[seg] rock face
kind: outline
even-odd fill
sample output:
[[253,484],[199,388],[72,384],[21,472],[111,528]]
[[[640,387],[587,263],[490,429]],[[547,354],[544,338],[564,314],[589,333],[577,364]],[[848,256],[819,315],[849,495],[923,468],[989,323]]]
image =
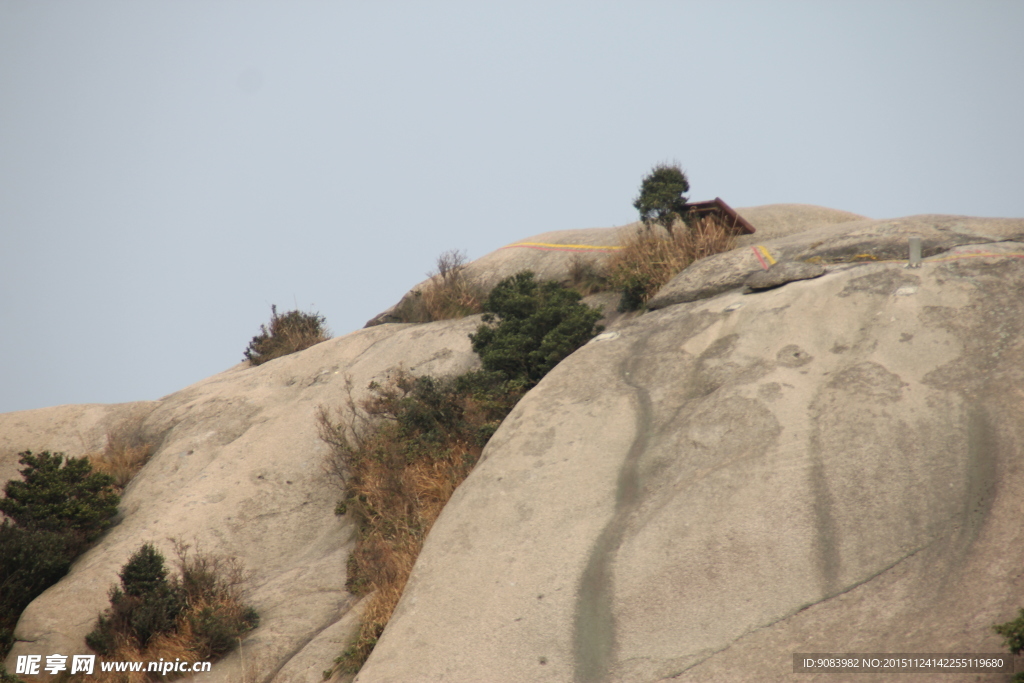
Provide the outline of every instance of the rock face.
[[[790,681],[795,652],[995,653],[1005,651],[990,625],[1010,620],[1024,603],[1024,527],[1020,523],[1024,471],[1024,220],[924,216],[881,222],[816,207],[782,206],[740,210],[760,231],[735,250],[697,262],[662,289],[652,312],[612,323],[609,330],[561,363],[523,399],[491,439],[478,466],[449,502],[428,538],[394,617],[356,680],[362,683],[521,681]],[[13,472],[14,449],[70,448],[78,428],[84,441],[101,442],[104,428],[133,411],[146,411],[145,428],[162,439],[159,451],[125,492],[122,521],[23,614],[13,654],[85,653],[83,641],[121,565],[141,543],[176,536],[241,557],[255,573],[251,601],[262,615],[261,626],[243,642],[247,673],[236,652],[203,680],[317,681],[359,621],[359,605],[343,590],[353,528],[332,514],[338,490],[320,468],[326,447],[316,439],[315,406],[342,405],[399,364],[416,373],[449,374],[476,366],[467,336],[478,320],[469,320],[372,327],[255,368],[241,365],[159,401],[121,406],[72,406],[0,416],[0,472]],[[742,283],[767,260],[817,263],[824,275],[746,294]],[[909,234],[923,237],[925,259],[920,269],[904,268]],[[884,681],[886,676],[829,674],[828,680]],[[942,680],[976,680],[976,675],[951,675]]]
[[774,235],[760,232],[739,238],[740,247],[728,252],[711,256],[694,263],[673,279],[648,302],[648,308],[655,309],[714,296],[743,285],[747,277],[770,266],[773,261],[795,261],[827,265],[888,261],[907,263],[909,237],[921,237],[923,257],[940,254],[956,246],[992,244],[1007,241],[1024,242],[1024,222],[1019,219],[998,219],[924,215],[892,220],[855,220],[820,225],[800,231],[788,232],[779,227],[774,227]]
[[744,283],[749,289],[754,290],[770,289],[793,281],[811,279],[821,276],[826,272],[824,267],[818,264],[801,262],[785,261],[771,266],[768,270],[758,271],[747,277]]

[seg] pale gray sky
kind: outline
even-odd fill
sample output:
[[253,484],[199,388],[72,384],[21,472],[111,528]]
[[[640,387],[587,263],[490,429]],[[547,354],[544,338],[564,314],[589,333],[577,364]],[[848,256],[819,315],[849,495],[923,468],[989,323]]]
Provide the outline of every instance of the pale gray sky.
[[643,174],[659,161],[678,160],[689,173],[694,200],[720,196],[735,207],[790,202],[822,205],[880,218],[926,213],[1024,217],[1024,1],[998,1],[702,2],[465,2],[0,0],[0,413],[60,404],[156,399],[236,364],[272,305],[321,311],[337,336],[356,330],[424,277],[441,251],[464,248],[473,259],[509,242],[548,230],[617,225],[634,220],[633,200]]

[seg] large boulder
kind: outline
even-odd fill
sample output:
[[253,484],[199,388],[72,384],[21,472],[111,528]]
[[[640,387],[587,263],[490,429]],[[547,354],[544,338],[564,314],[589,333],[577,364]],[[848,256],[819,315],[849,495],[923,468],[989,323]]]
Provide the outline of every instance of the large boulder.
[[[480,463],[435,523],[393,619],[356,681],[360,683],[516,681],[792,681],[794,652],[1003,652],[991,625],[1012,619],[1023,602],[1024,526],[1020,525],[1024,475],[1024,240],[951,248],[912,271],[901,262],[849,264],[819,277],[752,294],[737,290],[647,313],[571,355],[524,398],[491,440]],[[864,226],[852,224],[866,248],[884,250],[890,242],[887,226],[876,226],[877,246]],[[1024,221],[986,224],[995,238],[1018,233]],[[886,680],[886,677],[829,675],[827,680]],[[852,240],[836,232],[837,250]],[[977,680],[966,673],[942,680]]]

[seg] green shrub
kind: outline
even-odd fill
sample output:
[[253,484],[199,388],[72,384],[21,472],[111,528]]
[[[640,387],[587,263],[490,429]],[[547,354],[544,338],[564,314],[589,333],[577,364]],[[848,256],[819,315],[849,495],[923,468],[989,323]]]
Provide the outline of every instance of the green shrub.
[[21,613],[35,598],[65,575],[77,553],[79,543],[68,533],[23,529],[5,519],[0,525],[0,662],[6,656],[13,644],[13,630]]
[[646,302],[657,290],[652,284],[654,278],[644,273],[634,272],[627,274],[621,278],[620,286],[622,293],[617,310],[621,312],[636,311],[643,307]]
[[253,338],[244,353],[244,359],[249,361],[253,366],[302,350],[329,339],[331,334],[325,325],[325,318],[317,313],[307,313],[296,310],[290,311],[282,315],[278,315],[276,305],[272,305],[272,314],[269,328],[265,325],[261,325],[261,332]]
[[[1001,624],[993,626],[993,630],[1000,635],[1004,637],[1004,646],[1008,648],[1013,655],[1020,655],[1024,649],[1024,608],[1021,608],[1017,618],[1011,621]],[[1018,673],[1012,678],[1012,683],[1024,683],[1024,673]]]
[[580,303],[580,294],[555,282],[538,283],[531,271],[523,271],[498,283],[484,304],[483,323],[471,337],[473,350],[480,356],[484,369],[498,373],[508,380],[521,382],[527,387],[533,386],[557,364],[603,329],[597,322],[602,316],[601,311]]
[[685,174],[677,164],[659,164],[643,179],[639,195],[632,205],[639,211],[641,220],[647,225],[657,224],[663,226],[671,235],[675,221],[685,220],[687,212],[686,207],[687,198],[683,194],[689,190],[689,183]]
[[144,544],[130,559],[119,574],[124,591],[128,596],[139,597],[159,591],[167,586],[167,570],[164,565],[164,557],[150,544]]
[[112,655],[118,643],[118,635],[128,638],[137,647],[143,650],[153,636],[173,629],[177,617],[184,605],[184,595],[178,586],[167,581],[163,557],[151,544],[144,544],[127,562],[120,573],[121,586],[114,586],[110,593],[111,606],[98,620],[96,628],[86,636],[86,644],[101,655]]
[[204,605],[195,610],[190,611],[187,616],[191,632],[196,640],[193,649],[199,660],[205,660],[217,658],[231,650],[237,644],[240,637],[258,626],[259,616],[253,608],[237,604],[219,603]]
[[120,584],[112,587],[110,593],[110,607],[99,616],[95,629],[86,636],[86,644],[99,654],[114,660],[123,660],[141,657],[155,660],[161,656],[169,661],[177,657],[195,661],[215,659],[230,650],[244,634],[257,627],[259,618],[255,610],[242,602],[241,587],[245,577],[241,565],[235,560],[225,560],[201,553],[189,554],[189,546],[176,542],[180,574],[169,579],[164,557],[150,544],[145,544],[129,559],[120,572]]
[[19,454],[24,481],[10,480],[4,487],[5,497],[0,498],[0,511],[9,518],[0,523],[0,659],[6,656],[13,644],[13,630],[21,613],[35,598],[65,575],[75,557],[110,524],[110,519],[116,514],[119,497],[111,490],[112,478],[93,472],[86,458],[64,460],[64,454],[44,452],[37,455],[25,451]]
[[113,480],[110,476],[93,472],[91,465],[86,458],[65,458],[63,453],[50,454],[47,450],[35,456],[29,451],[20,453],[20,463],[27,466],[21,471],[24,481],[10,480],[5,487],[5,498],[0,499],[0,511],[24,529],[57,532],[71,532],[87,542],[93,540],[109,527],[121,499],[112,489]]

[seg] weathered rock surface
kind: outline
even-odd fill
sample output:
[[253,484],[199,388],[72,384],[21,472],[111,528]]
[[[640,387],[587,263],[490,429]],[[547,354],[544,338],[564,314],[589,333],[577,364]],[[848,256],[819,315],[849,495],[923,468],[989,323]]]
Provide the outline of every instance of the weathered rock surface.
[[819,264],[787,261],[774,264],[767,270],[758,271],[747,277],[744,284],[752,290],[759,290],[773,288],[791,282],[819,277],[826,272],[824,267]]
[[887,220],[860,220],[824,225],[766,240],[760,232],[741,238],[740,247],[728,252],[710,256],[694,263],[674,278],[648,302],[648,308],[654,310],[668,306],[714,296],[743,286],[747,278],[770,263],[761,263],[769,257],[775,261],[803,261],[825,265],[878,261],[906,261],[908,257],[908,242],[910,237],[921,237],[923,257],[934,256],[960,245],[995,243],[1003,241],[1024,241],[1024,220],[923,215]]
[[[1019,523],[1024,479],[1024,220],[926,216],[880,222],[826,209],[786,205],[739,210],[759,229],[735,250],[694,263],[660,293],[655,311],[611,321],[611,330],[569,357],[528,394],[493,437],[481,461],[435,524],[393,619],[357,680],[363,683],[439,681],[757,681],[827,680],[791,673],[793,652],[1001,652],[1001,640],[989,627],[1012,618],[1024,603],[1024,527]],[[18,450],[63,450],[74,456],[102,447],[106,432],[139,415],[160,448],[125,492],[120,522],[23,614],[9,668],[18,654],[79,653],[121,565],[144,542],[153,541],[170,556],[170,536],[241,558],[254,573],[250,601],[261,614],[261,626],[204,681],[316,682],[357,627],[361,605],[343,590],[354,529],[332,513],[339,489],[321,467],[327,447],[317,439],[315,409],[360,401],[367,384],[401,365],[415,373],[452,374],[477,366],[468,337],[477,319],[371,327],[254,368],[242,364],[158,401],[108,406],[68,406],[0,415],[0,475],[16,476]],[[471,264],[493,282],[523,267],[560,280],[573,253],[523,247],[500,250]],[[756,255],[824,266],[825,275],[745,295],[743,281],[763,268]],[[610,245],[618,238],[611,229],[541,235],[523,242]],[[904,269],[908,235],[923,237],[926,258],[920,269]],[[827,681],[886,681],[886,676],[828,674]]]

